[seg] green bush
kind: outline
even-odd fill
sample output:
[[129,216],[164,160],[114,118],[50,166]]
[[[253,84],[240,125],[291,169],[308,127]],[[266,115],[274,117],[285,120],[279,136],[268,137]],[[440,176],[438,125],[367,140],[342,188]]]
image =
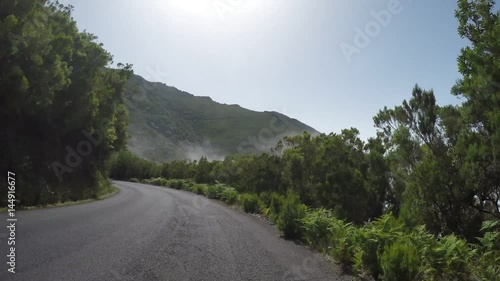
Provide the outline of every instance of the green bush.
[[38,199],[38,204],[42,206],[47,205],[58,203],[59,201],[63,201],[65,200],[60,200],[60,198],[62,194],[56,194],[58,193],[52,191],[52,189],[49,185],[45,185],[41,190],[40,195]]
[[168,186],[168,180],[161,177],[157,177],[159,178],[153,178],[146,180],[145,179],[145,183],[153,185],[162,186]]
[[189,179],[183,179],[185,180],[180,180],[181,184],[180,189],[186,190],[187,191],[194,192],[194,190],[195,182],[193,180]]
[[419,276],[418,280],[437,280],[441,270],[439,266],[440,261],[439,260],[440,258],[436,256],[436,249],[439,243],[435,236],[429,233],[425,228],[426,227],[422,225],[412,229],[412,230],[406,233],[406,238],[409,240],[408,243],[413,245],[418,251],[418,256],[420,265],[419,272]]
[[229,187],[225,187],[222,191],[220,195],[221,200],[226,203],[229,204],[234,204],[237,202],[238,198],[238,193],[235,188]]
[[222,192],[226,189],[229,188],[227,185],[220,183],[218,183],[214,185],[216,193],[217,199],[220,199],[221,197]]
[[478,260],[476,272],[475,274],[478,280],[485,280],[500,281],[500,220],[496,221],[484,221],[481,231],[485,232],[483,237],[479,239],[480,245],[477,247],[481,254]]
[[470,280],[471,272],[471,262],[475,254],[475,251],[471,249],[465,240],[461,239],[454,235],[448,235],[438,240],[438,247],[434,248],[432,255],[435,262],[434,268],[438,279],[443,278],[450,280]]
[[361,228],[360,229],[357,236],[356,245],[354,256],[354,268],[357,273],[363,275],[368,274],[374,278],[379,278],[382,272],[378,258],[386,245],[395,241],[403,234],[404,229],[404,225],[390,214],[386,214],[373,222]]
[[331,236],[330,245],[327,252],[346,270],[351,268],[353,263],[355,251],[356,250],[358,237],[360,230],[351,223],[345,223],[344,221],[337,219],[332,219],[329,229],[332,233]]
[[321,250],[322,252],[326,252],[330,244],[332,233],[330,228],[332,223],[334,219],[331,211],[322,208],[320,209],[309,209],[304,216],[300,221],[304,230],[304,237],[308,244],[317,249]]
[[[438,239],[425,230],[425,226],[420,226],[404,233],[393,245],[385,246],[384,251],[381,255],[379,262],[384,274],[384,280],[471,280],[474,270],[474,265],[472,262],[477,254],[477,250],[470,247],[466,241],[454,235],[445,236]],[[483,280],[494,280],[490,278]]]
[[390,245],[386,245],[380,257],[380,265],[383,273],[382,280],[393,281],[410,281],[415,280],[419,273],[420,261],[418,255],[418,249],[406,239],[401,239]]
[[206,195],[205,193],[206,197],[207,197],[211,199],[216,199],[218,197],[217,194],[217,190],[215,186],[208,186],[206,189]]
[[270,202],[269,219],[274,222],[277,222],[278,217],[280,213],[285,197],[275,192],[273,192],[270,197]]
[[267,207],[269,207],[271,204],[271,194],[268,192],[262,192],[259,194],[259,198],[264,206]]
[[175,189],[182,189],[183,185],[183,181],[178,179],[172,179],[168,181],[168,186]]
[[245,193],[240,196],[240,204],[243,208],[243,210],[247,213],[257,213],[259,210],[259,201],[258,196],[254,194]]
[[169,183],[167,179],[163,178],[161,178],[160,182],[160,186],[168,187]]
[[270,216],[271,195],[269,192],[268,192],[261,192],[259,195],[259,207],[260,213],[261,213],[268,217]]
[[129,181],[130,182],[136,183],[140,183],[140,180],[136,178],[132,177],[134,178],[130,178]]
[[201,195],[205,195],[206,193],[206,186],[202,184],[194,184],[193,189],[193,191],[197,194]]
[[301,235],[303,231],[301,222],[300,220],[305,217],[307,208],[305,205],[300,203],[299,196],[289,191],[286,198],[285,198],[277,219],[277,226],[283,233],[284,238],[287,239],[301,238]]

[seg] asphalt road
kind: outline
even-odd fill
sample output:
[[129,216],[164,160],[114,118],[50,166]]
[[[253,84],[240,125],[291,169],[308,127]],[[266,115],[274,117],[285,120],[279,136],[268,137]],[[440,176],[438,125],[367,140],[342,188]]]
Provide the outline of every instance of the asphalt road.
[[0,214],[0,257],[1,263],[0,280],[180,280],[212,280],[216,281],[231,280],[349,280],[347,276],[341,276],[332,262],[300,245],[279,238],[279,231],[264,220],[229,207],[215,200],[211,200],[188,192],[147,185],[124,182],[115,182],[121,192],[106,200],[68,207],[17,212],[16,237],[16,274],[7,272],[7,217],[6,213]]

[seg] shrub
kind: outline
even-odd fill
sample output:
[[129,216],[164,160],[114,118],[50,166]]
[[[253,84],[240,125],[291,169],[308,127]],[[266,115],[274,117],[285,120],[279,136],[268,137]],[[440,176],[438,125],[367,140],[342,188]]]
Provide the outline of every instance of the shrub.
[[271,194],[268,192],[261,192],[259,195],[259,199],[260,199],[264,207],[269,207],[271,203]]
[[486,232],[482,238],[479,238],[480,245],[477,247],[481,252],[478,262],[476,272],[477,278],[480,280],[489,280],[500,281],[500,220],[496,221],[484,221],[481,231]]
[[179,180],[181,185],[180,188],[181,189],[188,191],[194,192],[194,190],[195,182],[193,180],[189,179],[184,179],[186,180]]
[[145,180],[146,183],[149,184],[160,186],[168,186],[168,180],[165,179],[161,177],[157,177],[159,178],[152,178],[148,180]]
[[136,178],[130,178],[129,181],[130,182],[136,183],[140,183],[140,180]]
[[168,182],[169,187],[176,189],[182,189],[183,185],[183,181],[178,179],[173,179],[169,180],[169,184]]
[[340,263],[345,270],[351,268],[353,263],[355,251],[357,245],[358,237],[360,230],[351,223],[345,223],[344,221],[334,218],[330,223],[329,229],[332,234],[331,235],[330,245],[328,249],[328,253],[338,262]]
[[240,203],[246,213],[256,213],[258,210],[259,204],[259,200],[257,196],[258,195],[253,194],[245,193],[240,196]]
[[206,189],[206,195],[205,193],[206,197],[207,197],[211,199],[216,199],[218,197],[217,194],[217,190],[215,186],[208,186]]
[[216,196],[217,199],[220,199],[221,197],[222,192],[226,189],[228,188],[228,186],[224,184],[220,183],[218,183],[214,185]]
[[386,245],[398,239],[403,233],[404,225],[390,214],[386,214],[373,222],[359,229],[357,237],[354,258],[354,269],[360,274],[367,274],[377,279],[382,272],[378,258]]
[[324,252],[326,252],[330,243],[332,233],[330,227],[332,223],[333,217],[331,211],[324,209],[309,209],[304,216],[300,221],[304,230],[303,232],[305,240],[307,241],[309,245]]
[[435,236],[426,231],[425,226],[421,225],[412,229],[412,230],[405,235],[409,241],[407,242],[410,243],[418,250],[418,256],[420,264],[419,273],[420,271],[419,280],[436,280],[440,270],[438,266],[439,262],[439,258],[435,256],[437,255],[435,250],[438,246],[438,241]]
[[42,189],[40,193],[40,195],[38,199],[38,204],[42,206],[44,205],[48,205],[56,203],[59,201],[64,201],[59,199],[60,196],[61,198],[61,194],[57,194],[57,193],[52,191],[52,189],[49,185],[45,185]]
[[420,262],[418,256],[418,249],[406,239],[399,239],[399,240],[390,245],[386,245],[380,257],[380,265],[383,273],[382,280],[393,281],[409,281],[416,280],[416,278],[419,273]]
[[194,184],[193,189],[193,190],[196,194],[203,195],[206,193],[206,186],[202,184]]
[[237,202],[238,198],[238,193],[235,188],[229,187],[225,187],[222,191],[220,195],[221,200],[226,203],[229,204],[234,204]]
[[260,213],[264,214],[265,216],[269,217],[270,213],[270,209],[269,207],[271,203],[271,196],[269,192],[261,192],[259,195],[259,207]]
[[287,239],[301,238],[302,230],[302,225],[300,221],[306,214],[307,207],[303,204],[300,203],[299,196],[289,191],[286,198],[284,200],[280,211],[277,220],[277,226],[283,233],[284,238]]
[[471,271],[470,263],[476,253],[467,244],[465,240],[461,239],[454,235],[448,235],[438,240],[438,247],[435,248],[432,254],[433,258],[436,262],[433,267],[438,277],[444,278],[450,280],[468,280],[472,272]]
[[278,218],[285,197],[275,192],[274,191],[271,195],[270,202],[269,217],[271,221],[276,222]]

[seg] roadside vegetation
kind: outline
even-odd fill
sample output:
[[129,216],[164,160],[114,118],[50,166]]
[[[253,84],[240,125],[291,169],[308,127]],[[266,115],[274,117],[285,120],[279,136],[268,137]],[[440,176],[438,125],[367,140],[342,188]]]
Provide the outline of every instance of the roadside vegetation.
[[[116,186],[110,185],[110,189],[101,195],[93,198],[71,201],[67,201],[41,204],[33,206],[22,206],[17,209],[18,210],[32,210],[48,208],[55,208],[71,206],[83,204],[92,202],[94,201],[103,200],[115,195],[120,191]],[[0,212],[4,212],[8,211],[8,207],[4,207],[6,208],[0,208]]]
[[[36,0],[0,1],[0,104],[2,108],[0,112],[0,178],[2,195],[7,193],[7,170],[17,174],[16,208],[54,204],[61,202],[95,199],[111,192],[112,188],[107,178],[109,157],[126,146],[127,114],[122,95],[127,81],[132,73],[131,65],[118,64],[113,70],[112,55],[105,50],[94,34],[79,31],[71,15],[73,8],[54,1]],[[0,207],[7,206],[7,196],[0,196]]]

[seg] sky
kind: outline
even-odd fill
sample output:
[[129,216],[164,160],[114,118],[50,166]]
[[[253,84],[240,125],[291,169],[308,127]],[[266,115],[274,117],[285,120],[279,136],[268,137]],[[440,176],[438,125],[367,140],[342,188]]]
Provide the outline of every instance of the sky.
[[425,89],[433,89],[439,104],[458,104],[460,100],[450,94],[450,89],[461,76],[457,70],[457,57],[467,42],[459,37],[454,13],[456,1],[448,0],[240,0],[64,0],[60,3],[74,5],[73,16],[79,28],[97,35],[106,50],[113,54],[115,62],[131,63],[135,73],[150,81],[161,82],[198,96],[209,96],[219,103],[236,104],[255,111],[276,111],[297,119],[323,133],[338,133],[345,128],[355,127],[361,131],[362,139],[376,135],[372,119],[383,106],[393,107],[410,98],[413,87],[417,84]]

